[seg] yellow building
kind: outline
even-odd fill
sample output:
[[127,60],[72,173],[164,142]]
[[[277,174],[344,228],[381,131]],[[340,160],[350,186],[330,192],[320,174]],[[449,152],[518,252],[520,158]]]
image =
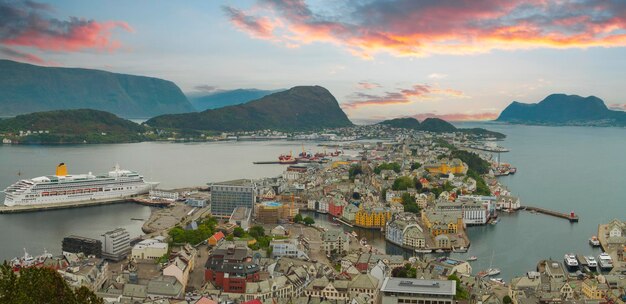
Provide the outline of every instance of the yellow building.
[[427,171],[432,174],[466,174],[468,169],[467,165],[459,159],[456,158],[451,160],[445,159],[441,159],[438,163],[434,163],[430,164],[424,166]]
[[355,215],[355,224],[362,227],[369,228],[380,228],[385,227],[386,223],[391,219],[391,210],[384,208],[379,208],[365,209],[362,204],[359,209]]
[[603,299],[606,293],[608,286],[605,284],[599,282],[595,279],[585,279],[582,284],[582,292],[587,299]]
[[463,224],[462,215],[454,216],[454,214],[446,214],[438,212],[431,210],[423,210],[421,214],[421,218],[423,223],[426,228],[431,232],[432,236],[437,236],[443,234],[457,234],[463,228]]

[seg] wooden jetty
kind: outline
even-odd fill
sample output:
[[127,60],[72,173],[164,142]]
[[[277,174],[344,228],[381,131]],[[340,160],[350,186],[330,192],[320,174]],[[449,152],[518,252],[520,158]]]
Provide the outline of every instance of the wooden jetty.
[[535,211],[535,212],[549,215],[569,220],[572,223],[577,222],[579,221],[579,217],[573,212],[572,212],[568,214],[550,210],[542,208],[529,206],[522,206],[521,209],[531,211]]

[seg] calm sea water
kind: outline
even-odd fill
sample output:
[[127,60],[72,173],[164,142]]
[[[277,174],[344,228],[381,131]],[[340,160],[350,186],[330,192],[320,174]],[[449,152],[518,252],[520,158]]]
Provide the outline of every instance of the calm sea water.
[[[472,263],[476,272],[491,266],[501,268],[503,278],[510,278],[535,268],[537,261],[544,258],[562,259],[564,253],[597,254],[587,243],[588,238],[597,233],[597,225],[613,218],[626,219],[626,188],[624,152],[626,148],[626,129],[614,128],[554,127],[519,126],[483,123],[464,124],[464,126],[479,126],[507,134],[507,139],[500,143],[512,150],[502,155],[502,161],[509,162],[518,168],[516,175],[500,179],[527,205],[539,206],[564,212],[575,211],[580,217],[580,222],[572,224],[565,220],[544,215],[521,212],[511,215],[503,214],[500,223],[494,226],[473,227],[468,230],[472,244],[469,252],[455,257],[479,256],[479,260]],[[23,178],[53,173],[55,165],[59,162],[68,162],[70,172],[105,172],[117,162],[123,167],[139,171],[149,180],[160,181],[164,188],[202,185],[208,182],[242,178],[253,178],[279,175],[284,168],[279,165],[253,165],[251,161],[275,159],[277,154],[301,150],[300,142],[230,142],[187,144],[147,143],[108,145],[48,146],[0,146],[0,189],[18,179],[17,172],[21,172]],[[74,233],[94,237],[106,230],[120,226],[128,228],[134,235],[139,235],[142,222],[129,219],[149,217],[149,208],[130,204],[125,204],[46,212],[10,215],[0,215],[0,258],[6,258],[21,254],[23,246],[36,254],[45,248],[59,253],[62,236]],[[375,231],[361,231],[363,235],[374,245],[391,253],[401,253],[401,249],[386,243]],[[318,150],[314,143],[304,145],[306,149]],[[317,216],[317,222],[326,222],[325,216]]]
[[[566,220],[545,215],[520,212],[513,214],[502,214],[499,224],[468,228],[468,233],[472,242],[469,252],[462,254],[452,253],[451,257],[464,258],[474,255],[479,257],[478,261],[472,262],[474,273],[492,267],[501,268],[501,277],[508,279],[534,269],[540,259],[551,258],[562,261],[565,253],[598,255],[601,251],[588,246],[588,237],[597,234],[597,226],[614,218],[626,219],[626,179],[623,174],[626,169],[625,153],[626,147],[626,129],[613,128],[556,127],[522,126],[488,123],[462,123],[460,127],[483,127],[506,134],[507,138],[499,144],[511,149],[511,153],[501,153],[501,161],[511,163],[518,168],[517,174],[499,179],[516,195],[521,196],[522,204],[542,207],[563,212],[575,211],[580,217],[580,222],[571,224]],[[392,254],[413,254],[385,241],[378,231],[357,229],[356,233],[367,238],[369,243]],[[327,215],[314,215],[317,222],[332,228]],[[348,232],[354,229],[345,227]]]
[[[91,171],[95,174],[107,172],[117,163],[123,168],[137,171],[150,181],[160,181],[160,188],[174,188],[205,185],[210,182],[215,182],[243,178],[260,178],[280,175],[285,168],[280,165],[253,165],[252,161],[263,161],[276,160],[279,154],[293,151],[294,156],[302,150],[301,142],[273,141],[269,142],[227,142],[205,143],[148,143],[97,145],[53,146],[22,146],[0,145],[0,190],[5,188],[19,179],[54,174],[56,165],[64,161],[68,166],[69,173],[86,173]],[[0,260],[23,254],[23,247],[31,254],[40,254],[44,249],[60,255],[62,237],[72,234],[97,238],[105,231],[119,227],[127,228],[133,237],[141,234],[142,221],[131,220],[131,218],[147,219],[151,213],[149,207],[129,203],[112,205],[20,214],[0,214]],[[304,148],[309,151],[323,151],[313,143],[305,143]],[[0,203],[5,199],[0,193]]]

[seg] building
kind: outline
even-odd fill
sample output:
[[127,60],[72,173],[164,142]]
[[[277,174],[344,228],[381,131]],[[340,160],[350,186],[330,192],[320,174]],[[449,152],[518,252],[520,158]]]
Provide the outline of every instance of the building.
[[107,279],[108,264],[105,260],[97,258],[78,258],[77,256],[71,257],[71,254],[67,257],[74,261],[71,266],[63,268],[57,270],[68,284],[74,288],[78,288],[82,286],[86,287],[93,291],[101,290]]
[[211,193],[211,214],[218,217],[227,218],[231,216],[234,210],[238,207],[245,207],[253,210],[256,199],[256,190],[254,185],[248,180],[237,180],[228,182],[218,183],[210,185]]
[[323,233],[322,236],[324,250],[328,256],[334,253],[347,253],[349,250],[349,244],[350,238],[347,234],[340,230],[328,230]]
[[186,200],[186,204],[192,207],[203,208],[207,205],[207,201],[204,199],[196,199],[190,198]]
[[384,279],[381,289],[381,304],[388,304],[410,303],[417,304],[451,304],[455,303],[454,297],[456,293],[456,282],[453,280],[427,280],[407,278],[394,278],[388,277]]
[[426,247],[426,241],[424,231],[417,223],[417,215],[410,213],[399,213],[394,215],[394,219],[387,223],[385,231],[385,238],[389,241],[399,246],[411,248],[422,248]]
[[273,201],[267,201],[256,205],[257,209],[256,214],[256,220],[262,223],[269,224],[276,224],[281,221],[290,220],[298,213],[298,209],[294,207],[293,208],[291,203],[287,204],[283,204],[279,202]]
[[276,240],[272,240],[270,243],[270,247],[272,248],[272,254],[271,254],[273,258],[280,257],[287,257],[303,259],[308,257],[303,251],[298,248],[298,240],[294,239],[280,239]]
[[123,260],[131,251],[130,242],[130,236],[127,230],[123,228],[118,228],[114,230],[109,231],[102,235],[103,239],[102,244],[102,257],[115,261]]
[[433,237],[443,234],[456,234],[463,229],[463,220],[461,211],[445,212],[438,212],[431,209],[423,210],[421,214],[422,221],[424,224],[426,229],[430,232]]
[[360,296],[369,304],[377,303],[379,280],[370,274],[358,274],[348,280],[337,280],[331,281],[325,277],[314,279],[308,287],[304,290],[304,294],[306,297],[320,300],[323,299],[332,303],[350,303],[350,299]]
[[608,285],[604,282],[599,282],[605,279],[585,279],[582,283],[582,292],[587,299],[603,299],[607,293],[608,289]]
[[154,239],[149,239],[143,240],[135,245],[131,251],[131,258],[139,260],[155,260],[160,258],[167,254],[168,250],[168,244],[163,241],[163,237],[158,237]]
[[385,227],[387,222],[391,219],[391,210],[388,208],[379,207],[373,208],[365,208],[362,203],[359,210],[355,215],[355,225],[358,226],[368,228],[381,228]]
[[446,175],[451,173],[456,175],[461,174],[465,175],[469,167],[459,159],[456,158],[451,160],[446,159],[442,159],[437,162],[432,163],[424,165],[424,167],[429,173],[434,174],[441,174]]
[[451,213],[455,216],[459,211],[462,215],[464,225],[483,225],[487,223],[490,218],[489,208],[490,204],[489,202],[478,201],[474,200],[458,200],[454,202],[442,201],[438,201],[434,210],[441,214]]
[[298,165],[291,165],[284,171],[282,176],[285,180],[289,181],[298,180],[303,176],[305,176],[308,170],[306,166]]
[[260,280],[259,275],[260,268],[252,259],[252,252],[247,246],[237,245],[230,242],[226,242],[214,249],[207,261],[205,267],[205,279],[216,287],[221,288],[224,292],[241,293],[246,293],[246,284],[249,282],[256,282]]
[[236,225],[240,227],[246,231],[249,229],[251,221],[252,211],[252,210],[246,207],[237,207],[230,216],[229,223]]
[[82,253],[86,255],[86,256],[93,255],[99,258],[102,256],[102,242],[98,240],[93,239],[74,235],[70,235],[72,236],[65,237],[62,242],[62,252],[78,253]]
[[208,239],[207,243],[211,246],[215,246],[218,245],[221,240],[225,238],[225,236],[223,232],[222,231],[218,231]]

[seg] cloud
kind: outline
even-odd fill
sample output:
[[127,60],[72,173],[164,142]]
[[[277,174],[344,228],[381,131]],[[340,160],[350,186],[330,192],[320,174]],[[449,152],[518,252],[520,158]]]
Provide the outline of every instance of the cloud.
[[357,83],[357,87],[361,89],[368,90],[381,87],[381,85],[377,83],[373,82],[362,81]]
[[41,58],[37,56],[30,54],[18,51],[10,48],[4,47],[0,47],[0,54],[4,55],[11,59],[20,61],[24,61],[39,64],[44,64],[47,62]]
[[449,75],[438,73],[433,73],[429,75],[428,76],[429,79],[438,80],[446,78]]
[[[533,0],[476,0],[472,1],[452,0],[445,1],[437,0],[375,0],[356,2],[341,6],[337,13],[331,15],[328,10],[314,9],[304,0],[257,0],[259,9],[255,9],[256,17],[239,10],[243,18],[231,18],[232,24],[255,37],[278,41],[288,45],[301,45],[316,42],[329,43],[340,46],[352,54],[367,59],[378,53],[388,53],[398,56],[422,57],[437,54],[453,54],[457,55],[483,53],[493,50],[509,50],[543,48],[626,47],[626,2],[597,0],[559,1]],[[273,27],[262,26],[258,20],[262,20]],[[241,19],[252,21],[242,24]]]
[[[256,38],[263,39],[272,39],[273,35],[273,31],[276,25],[268,18],[264,17],[256,17],[248,15],[242,11],[232,7],[228,6],[223,6],[222,9],[229,18],[232,24],[239,29],[247,33]],[[292,47],[289,44],[288,47]]]
[[218,88],[217,86],[213,86],[204,84],[205,85],[198,85],[194,87],[195,90],[205,92],[214,92],[218,90]]
[[611,104],[607,107],[612,110],[622,111],[626,111],[626,104]]
[[378,106],[387,105],[408,104],[412,103],[416,100],[432,99],[437,96],[444,96],[456,98],[467,98],[461,91],[452,89],[443,89],[426,84],[416,84],[406,89],[399,89],[396,91],[388,91],[381,94],[371,94],[360,92],[355,92],[349,97],[350,101],[340,105],[345,109],[355,109],[367,106]]
[[68,20],[60,20],[49,16],[54,10],[49,5],[30,1],[0,1],[0,44],[5,47],[3,54],[7,55],[11,52],[16,52],[11,58],[20,58],[32,62],[36,62],[42,58],[16,50],[15,47],[24,47],[37,49],[42,51],[71,52],[89,49],[112,51],[120,48],[120,42],[112,39],[111,34],[113,30],[120,29],[130,32],[134,31],[127,23],[119,21],[111,21],[99,22],[71,16]]
[[495,112],[484,112],[480,113],[449,113],[445,114],[429,113],[424,113],[416,114],[411,116],[421,121],[427,118],[439,118],[448,121],[470,121],[491,120],[495,120],[499,114]]

